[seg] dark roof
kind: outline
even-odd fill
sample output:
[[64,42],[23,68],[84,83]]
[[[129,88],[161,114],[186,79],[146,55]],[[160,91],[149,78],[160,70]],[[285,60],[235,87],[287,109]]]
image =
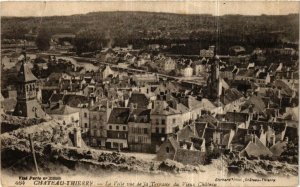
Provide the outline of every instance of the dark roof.
[[128,108],[113,108],[109,117],[108,123],[111,124],[127,124],[129,117],[130,113],[130,109]]
[[55,90],[49,90],[43,89],[41,90],[42,94],[42,102],[43,104],[47,104],[48,103],[50,98],[54,91]]
[[193,144],[195,149],[200,150],[201,150],[201,146],[204,141],[204,139],[203,138],[199,138],[193,137],[192,136],[191,141]]
[[238,128],[233,138],[231,143],[234,144],[243,144],[247,143],[244,141],[246,140],[245,138],[248,133],[248,130],[246,129]]
[[149,103],[149,101],[145,94],[141,93],[132,93],[130,98],[129,99],[128,105],[132,104],[130,103],[137,104],[137,108],[147,108]]
[[243,94],[238,91],[238,90],[234,88],[230,88],[232,89],[225,90],[225,92],[221,98],[222,102],[225,104],[227,104],[237,100],[243,97]]
[[206,139],[206,144],[208,144],[212,142],[213,138],[213,133],[217,130],[214,128],[205,128],[204,137],[205,141]]
[[63,103],[68,105],[72,107],[76,107],[80,104],[85,104],[89,103],[89,101],[88,97],[81,95],[65,95],[63,98]]
[[237,126],[235,123],[231,122],[219,122],[217,128],[217,129],[222,130],[236,130]]
[[225,115],[225,119],[226,121],[235,122],[246,122],[248,120],[249,116],[250,115],[246,113],[232,112],[227,112]]
[[262,72],[260,74],[259,72],[258,79],[265,79],[267,77],[268,73]]
[[196,132],[199,137],[203,137],[204,133],[207,123],[205,122],[197,122],[193,125],[195,125]]
[[62,100],[64,96],[65,95],[61,94],[53,93],[50,98],[50,102],[57,102],[62,101]]
[[214,126],[217,124],[218,120],[212,116],[210,115],[203,115],[197,120],[200,122],[206,122]]
[[21,82],[25,82],[36,81],[37,79],[32,73],[26,62],[25,63],[23,62],[20,68],[19,72],[17,76],[17,80]]
[[129,122],[142,123],[149,123],[150,121],[150,115],[151,109],[134,109],[132,113],[129,118]]

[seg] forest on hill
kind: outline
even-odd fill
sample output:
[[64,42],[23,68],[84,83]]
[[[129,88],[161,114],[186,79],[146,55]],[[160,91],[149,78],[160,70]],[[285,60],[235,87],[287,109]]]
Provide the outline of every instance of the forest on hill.
[[270,15],[253,16],[233,15],[216,16],[208,15],[192,15],[165,13],[135,12],[95,12],[81,15],[42,17],[27,17],[23,18],[11,17],[2,17],[1,30],[2,39],[25,39],[28,33],[35,34],[46,33],[50,36],[54,34],[65,33],[72,33],[76,35],[73,43],[78,52],[95,51],[107,46],[125,46],[128,44],[134,44],[134,47],[139,47],[154,43],[163,44],[167,45],[173,43],[185,43],[191,46],[189,49],[192,54],[201,48],[205,48],[213,43],[221,46],[221,51],[225,51],[229,46],[236,45],[242,45],[248,48],[281,46],[284,44],[298,43],[299,23],[299,14],[279,15],[280,16]]

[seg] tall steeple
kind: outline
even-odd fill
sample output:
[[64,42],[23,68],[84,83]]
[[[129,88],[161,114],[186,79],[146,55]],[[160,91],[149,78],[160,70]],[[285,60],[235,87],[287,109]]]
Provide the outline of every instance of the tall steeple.
[[18,74],[17,77],[17,102],[13,115],[26,117],[33,118],[41,118],[46,117],[46,114],[42,109],[39,103],[37,102],[36,97],[37,86],[36,85],[37,78],[34,76],[29,67],[27,61],[26,56],[26,52],[23,52],[24,58]]

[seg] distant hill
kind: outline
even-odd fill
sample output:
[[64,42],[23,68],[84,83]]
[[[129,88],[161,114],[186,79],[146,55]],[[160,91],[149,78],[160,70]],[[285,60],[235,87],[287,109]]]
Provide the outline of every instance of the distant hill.
[[80,42],[87,41],[102,41],[103,45],[125,45],[128,43],[146,43],[165,43],[177,41],[199,41],[204,48],[211,43],[223,43],[230,42],[232,45],[237,44],[252,44],[256,46],[277,44],[283,42],[297,42],[299,30],[299,15],[295,14],[275,16],[270,15],[254,16],[232,15],[226,15],[217,17],[210,15],[191,15],[164,13],[138,12],[95,12],[82,15],[43,17],[30,17],[26,18],[2,17],[2,26],[1,31],[3,39],[10,38],[24,38],[31,30],[31,33],[37,33],[43,28],[52,34],[63,33],[75,33],[77,38],[81,38]]

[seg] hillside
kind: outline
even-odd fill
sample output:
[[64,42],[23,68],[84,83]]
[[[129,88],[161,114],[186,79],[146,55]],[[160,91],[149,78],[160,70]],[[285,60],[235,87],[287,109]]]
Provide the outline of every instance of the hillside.
[[[109,45],[117,45],[122,46],[132,43],[143,46],[148,43],[161,43],[184,42],[188,43],[197,42],[198,46],[206,47],[212,43],[218,43],[222,46],[230,41],[230,45],[240,44],[256,46],[272,46],[287,42],[298,42],[299,15],[295,14],[278,16],[266,16],[268,15],[256,16],[226,15],[217,17],[210,15],[190,15],[163,13],[135,12],[96,12],[82,15],[44,17],[43,18],[37,17],[20,18],[2,17],[2,39],[13,38],[25,38],[25,35],[31,31],[36,34],[42,30],[46,30],[49,34],[66,33],[74,33],[79,43],[87,42],[90,46],[101,42],[102,46]],[[101,44],[95,47],[100,48]]]

